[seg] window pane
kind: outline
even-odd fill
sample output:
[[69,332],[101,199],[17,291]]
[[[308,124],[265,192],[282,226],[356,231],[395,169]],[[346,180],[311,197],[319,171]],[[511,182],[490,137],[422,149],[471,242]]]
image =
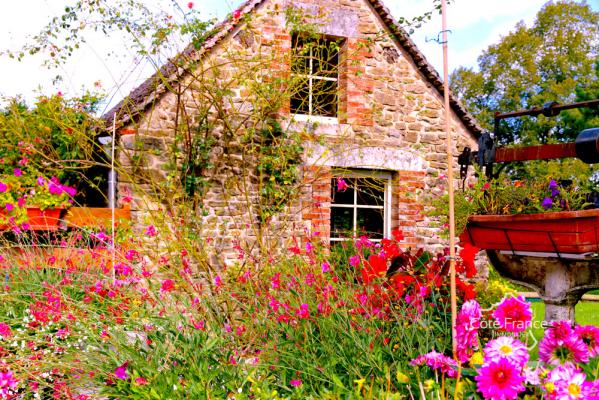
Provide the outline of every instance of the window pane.
[[313,58],[313,75],[334,78],[338,78],[339,54],[339,46],[336,42],[328,41],[320,41],[314,45],[312,50]]
[[333,117],[337,117],[337,90],[338,86],[337,81],[332,81],[317,79],[313,79],[312,92],[313,109],[312,114],[316,115]]
[[345,188],[340,187],[340,183],[337,178],[333,178],[331,182],[331,196],[333,204],[354,204],[354,194],[353,181],[350,179],[344,178],[343,181],[349,187]]
[[331,237],[336,238],[347,237],[351,237],[353,230],[353,217],[354,209],[352,208],[331,207]]
[[306,38],[302,38],[294,35],[292,42],[293,53],[292,54],[291,69],[293,73],[306,75],[310,73],[309,67],[309,63],[311,55],[311,46],[306,42]]
[[290,111],[294,114],[309,114],[309,99],[310,95],[309,84],[309,80],[310,79],[306,78],[296,80],[296,85],[293,92],[291,96]]
[[358,187],[357,202],[358,205],[382,206],[384,205],[385,191],[385,181],[380,179],[366,178],[359,178],[357,183]]
[[384,221],[384,213],[383,209],[363,209],[357,208],[357,235],[365,235],[373,239],[383,239]]

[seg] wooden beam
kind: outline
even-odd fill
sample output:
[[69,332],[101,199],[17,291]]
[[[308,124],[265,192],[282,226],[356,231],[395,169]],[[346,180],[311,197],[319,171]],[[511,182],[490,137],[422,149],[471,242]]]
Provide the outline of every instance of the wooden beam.
[[535,146],[531,146],[514,148],[507,148],[501,147],[496,149],[495,162],[499,163],[504,162],[536,160],[554,159],[561,158],[576,157],[576,151],[575,142],[570,143],[558,144],[551,144]]

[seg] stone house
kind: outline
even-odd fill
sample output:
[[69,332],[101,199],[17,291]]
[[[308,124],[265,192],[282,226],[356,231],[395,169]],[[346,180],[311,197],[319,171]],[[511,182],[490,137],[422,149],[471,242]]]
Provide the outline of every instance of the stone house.
[[[158,187],[169,180],[173,152],[203,148],[203,169],[195,178],[202,180],[200,216],[204,237],[219,238],[218,259],[224,263],[234,260],[239,239],[256,240],[255,226],[268,227],[265,237],[284,243],[311,233],[331,242],[366,233],[376,240],[389,235],[392,229],[400,228],[410,246],[433,244],[435,229],[424,212],[428,195],[437,188],[446,168],[446,150],[444,130],[443,87],[440,77],[379,0],[249,0],[215,29],[209,39],[199,46],[190,45],[177,60],[165,66],[104,116],[109,126],[116,122],[119,159],[124,171],[119,174],[118,201],[122,204],[125,196],[133,198],[132,211],[139,218],[155,206]],[[247,133],[260,130],[247,121],[274,117],[286,133],[299,133],[302,149],[296,168],[299,178],[294,189],[277,194],[287,198],[285,210],[259,220],[255,210],[265,190],[257,171],[247,172],[243,165],[262,165],[266,154],[248,152]],[[451,97],[451,124],[456,154],[466,146],[473,146],[482,128],[455,98]],[[199,135],[203,137],[199,147],[191,145]],[[294,90],[289,92],[290,79],[294,79]],[[180,171],[181,158],[173,162]],[[268,107],[272,99],[276,113]]]

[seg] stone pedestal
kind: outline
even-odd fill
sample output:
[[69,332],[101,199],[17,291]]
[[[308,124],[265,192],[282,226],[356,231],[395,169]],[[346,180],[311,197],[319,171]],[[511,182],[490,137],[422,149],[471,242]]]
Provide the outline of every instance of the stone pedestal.
[[500,275],[516,283],[530,288],[539,293],[545,304],[545,321],[567,320],[574,321],[575,313],[575,306],[581,298],[583,294],[591,290],[599,289],[599,259],[595,258],[583,259],[572,259],[556,257],[545,257],[514,254],[492,250],[487,250],[488,258]]

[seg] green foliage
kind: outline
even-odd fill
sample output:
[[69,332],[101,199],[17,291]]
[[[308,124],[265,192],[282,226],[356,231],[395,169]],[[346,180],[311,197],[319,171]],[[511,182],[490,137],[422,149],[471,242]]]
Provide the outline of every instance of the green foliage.
[[299,180],[299,167],[303,150],[299,134],[294,134],[284,131],[276,120],[268,120],[263,128],[257,132],[257,139],[252,143],[253,151],[257,160],[257,168],[260,184],[260,221],[265,221],[274,215],[282,211],[295,191]]
[[[547,3],[539,12],[533,25],[527,28],[522,21],[498,43],[490,46],[479,58],[479,71],[461,67],[451,74],[451,89],[486,128],[492,129],[494,113],[514,111],[543,105],[548,102],[556,101],[562,103],[572,102],[580,92],[579,100],[586,94],[592,94],[598,80],[593,70],[599,54],[599,13],[592,10],[589,4],[567,0]],[[499,138],[500,144],[522,143],[527,144],[570,141],[579,133],[572,125],[572,118],[565,114],[556,118],[540,116],[536,118],[528,117],[509,120],[502,124]],[[575,112],[578,118],[587,119],[587,112]]]
[[[79,193],[77,200],[83,202],[98,195],[98,188],[106,183],[106,169],[101,166],[106,164],[102,151],[95,139],[97,134],[95,130],[101,124],[93,115],[99,100],[98,96],[87,94],[81,98],[66,99],[59,95],[48,97],[40,97],[33,107],[29,108],[15,99],[0,114],[0,176],[12,176],[14,168],[21,168],[25,173],[23,179],[35,180],[40,176],[49,178],[56,177],[63,184],[75,187]],[[29,181],[28,186],[34,187],[38,186]],[[102,197],[97,202],[103,203]]]

